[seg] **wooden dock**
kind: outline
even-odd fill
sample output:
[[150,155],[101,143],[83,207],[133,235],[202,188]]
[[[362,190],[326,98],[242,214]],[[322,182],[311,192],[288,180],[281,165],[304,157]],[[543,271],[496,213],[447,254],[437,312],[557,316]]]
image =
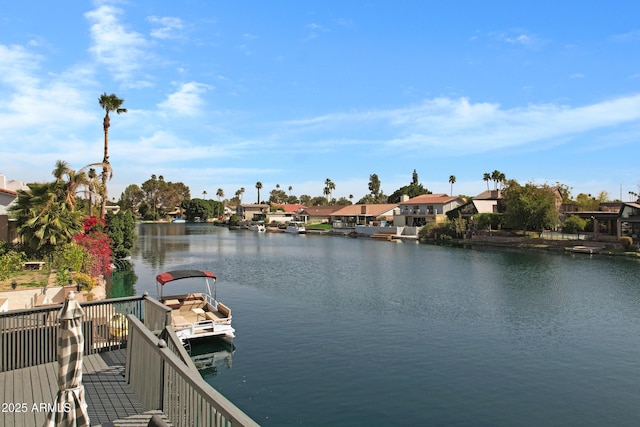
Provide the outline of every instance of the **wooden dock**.
[[[124,378],[126,350],[122,349],[84,356],[83,382],[91,425],[104,427],[121,426],[132,427],[146,425],[153,414],[160,414],[160,411],[146,411],[140,401]],[[0,401],[3,405],[0,417],[0,425],[8,427],[30,427],[43,425],[47,414],[46,406],[53,403],[58,389],[57,380],[58,362],[54,362],[0,373]]]

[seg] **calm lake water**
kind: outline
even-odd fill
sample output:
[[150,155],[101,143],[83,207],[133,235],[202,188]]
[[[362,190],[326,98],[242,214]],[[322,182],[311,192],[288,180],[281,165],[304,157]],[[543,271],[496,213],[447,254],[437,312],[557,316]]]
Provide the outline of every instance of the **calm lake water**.
[[115,278],[113,293],[119,295],[147,292],[156,297],[155,274],[172,269],[209,269],[218,275],[218,299],[232,308],[236,332],[235,349],[217,354],[228,356],[214,368],[202,371],[205,379],[261,425],[357,426],[410,425],[566,426],[638,425],[640,421],[640,261],[628,259],[510,251],[449,248],[405,242],[399,243],[337,237],[232,231],[207,224],[147,224],[139,226],[139,238],[133,256],[135,275]]

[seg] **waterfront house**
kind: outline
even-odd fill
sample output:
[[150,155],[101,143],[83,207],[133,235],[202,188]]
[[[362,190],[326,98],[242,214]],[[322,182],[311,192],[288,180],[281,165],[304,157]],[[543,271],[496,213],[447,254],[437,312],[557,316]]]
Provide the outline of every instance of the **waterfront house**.
[[307,207],[300,204],[272,204],[270,212],[266,214],[266,218],[265,222],[270,223],[286,223],[292,221],[297,221],[301,220],[298,215]]
[[472,217],[477,214],[492,214],[504,212],[504,204],[501,190],[488,190],[479,194],[458,207],[447,212],[447,217],[452,220],[456,219],[459,216],[467,220],[471,220]]
[[640,237],[640,203],[636,202],[627,202],[622,204],[619,217],[618,237],[627,236],[632,237],[636,243]]
[[236,214],[241,221],[264,221],[266,218],[266,214],[269,213],[270,205],[266,204],[239,204],[236,209]]
[[424,194],[408,199],[404,195],[402,200],[399,204],[399,214],[395,215],[394,220],[394,224],[400,226],[422,226],[430,222],[438,224],[444,221],[447,217],[448,212],[461,206],[466,202],[463,198],[455,196],[450,196],[446,194]]
[[376,225],[381,222],[392,222],[397,211],[398,204],[355,204],[342,207],[331,214],[330,218],[334,228],[352,228],[358,225]]
[[316,206],[308,207],[304,209],[300,212],[298,216],[303,219],[304,223],[317,224],[326,224],[331,223],[331,215],[335,212],[345,207],[341,205],[328,205],[326,206]]

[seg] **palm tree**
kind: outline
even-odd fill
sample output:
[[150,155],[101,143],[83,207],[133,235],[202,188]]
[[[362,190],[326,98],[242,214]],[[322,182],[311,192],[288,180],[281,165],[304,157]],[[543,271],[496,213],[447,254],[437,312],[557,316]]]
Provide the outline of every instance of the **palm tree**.
[[87,174],[89,181],[89,216],[93,216],[93,194],[99,185],[97,181],[98,176],[95,168],[90,168]]
[[328,178],[325,180],[325,184],[324,193],[327,197],[329,202],[331,201],[331,197],[332,191],[336,188],[334,183]]
[[499,181],[500,183],[501,172],[497,170],[494,170],[491,174],[491,180],[494,181],[494,189],[497,190],[498,186]]
[[[107,166],[109,163],[108,146],[108,130],[110,126],[110,120],[109,113],[115,111],[117,114],[126,113],[127,109],[122,107],[124,100],[119,98],[115,94],[107,95],[106,92],[100,96],[99,101],[100,106],[106,111],[103,121],[104,139],[104,152],[103,163]],[[102,194],[101,209],[101,218],[104,219],[106,215],[107,189],[107,180],[110,176],[110,170],[105,166],[102,172],[102,186],[101,190]]]
[[291,192],[293,188],[291,185],[289,187],[288,185],[289,196],[291,196]]
[[500,187],[502,190],[503,185],[506,181],[506,175],[504,173],[500,172],[498,176],[499,181],[498,182],[500,183]]
[[450,175],[449,180],[450,185],[451,183],[451,197],[453,193],[453,185],[456,181],[456,179],[455,175]]
[[258,196],[258,204],[260,204],[260,191],[263,187],[263,185],[259,180],[255,185],[256,190],[257,188]]
[[483,177],[483,181],[485,181],[487,185],[487,190],[489,190],[489,185],[488,183],[491,179],[491,175],[488,173],[484,173]]
[[207,200],[206,199],[207,192],[205,189],[202,194],[203,194],[203,199]]
[[86,174],[82,171],[77,172],[71,168],[67,162],[58,160],[55,168],[52,172],[55,178],[56,191],[62,196],[66,204],[71,211],[75,211],[76,201],[76,195],[80,187],[84,185],[88,185],[89,181]]
[[242,187],[238,190],[238,196],[239,202],[237,203],[241,204],[242,202],[242,197],[245,191],[245,189],[246,188]]
[[220,199],[224,197],[224,192],[222,188],[218,188],[216,193],[217,199],[218,197],[218,202],[219,202],[217,206],[218,210],[218,218],[220,215],[220,211],[219,213],[220,205]]

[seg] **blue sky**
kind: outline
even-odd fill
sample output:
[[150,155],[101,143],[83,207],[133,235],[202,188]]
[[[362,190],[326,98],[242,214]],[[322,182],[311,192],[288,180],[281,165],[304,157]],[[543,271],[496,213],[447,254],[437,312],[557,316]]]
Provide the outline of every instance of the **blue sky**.
[[377,174],[387,195],[410,182],[415,168],[422,184],[435,193],[450,193],[449,176],[455,174],[454,194],[476,195],[487,188],[482,175],[496,169],[521,183],[568,184],[574,194],[608,192],[611,198],[629,199],[628,191],[639,191],[640,87],[640,1],[435,2],[417,1],[137,1],[68,1],[62,7],[56,2],[3,2],[0,6],[0,172],[10,180],[49,181],[56,160],[65,160],[76,169],[102,160],[104,112],[97,102],[103,91],[123,97],[128,113],[111,118],[110,157],[114,173],[108,192],[117,199],[128,184],[141,184],[153,174],[189,185],[193,197],[213,197],[219,187],[228,198],[244,186],[244,202],[257,199],[256,182],[263,182],[262,197],[278,184],[285,190],[292,185],[294,194],[321,195],[327,177],[335,183],[334,197],[361,197],[368,192],[369,175]]

